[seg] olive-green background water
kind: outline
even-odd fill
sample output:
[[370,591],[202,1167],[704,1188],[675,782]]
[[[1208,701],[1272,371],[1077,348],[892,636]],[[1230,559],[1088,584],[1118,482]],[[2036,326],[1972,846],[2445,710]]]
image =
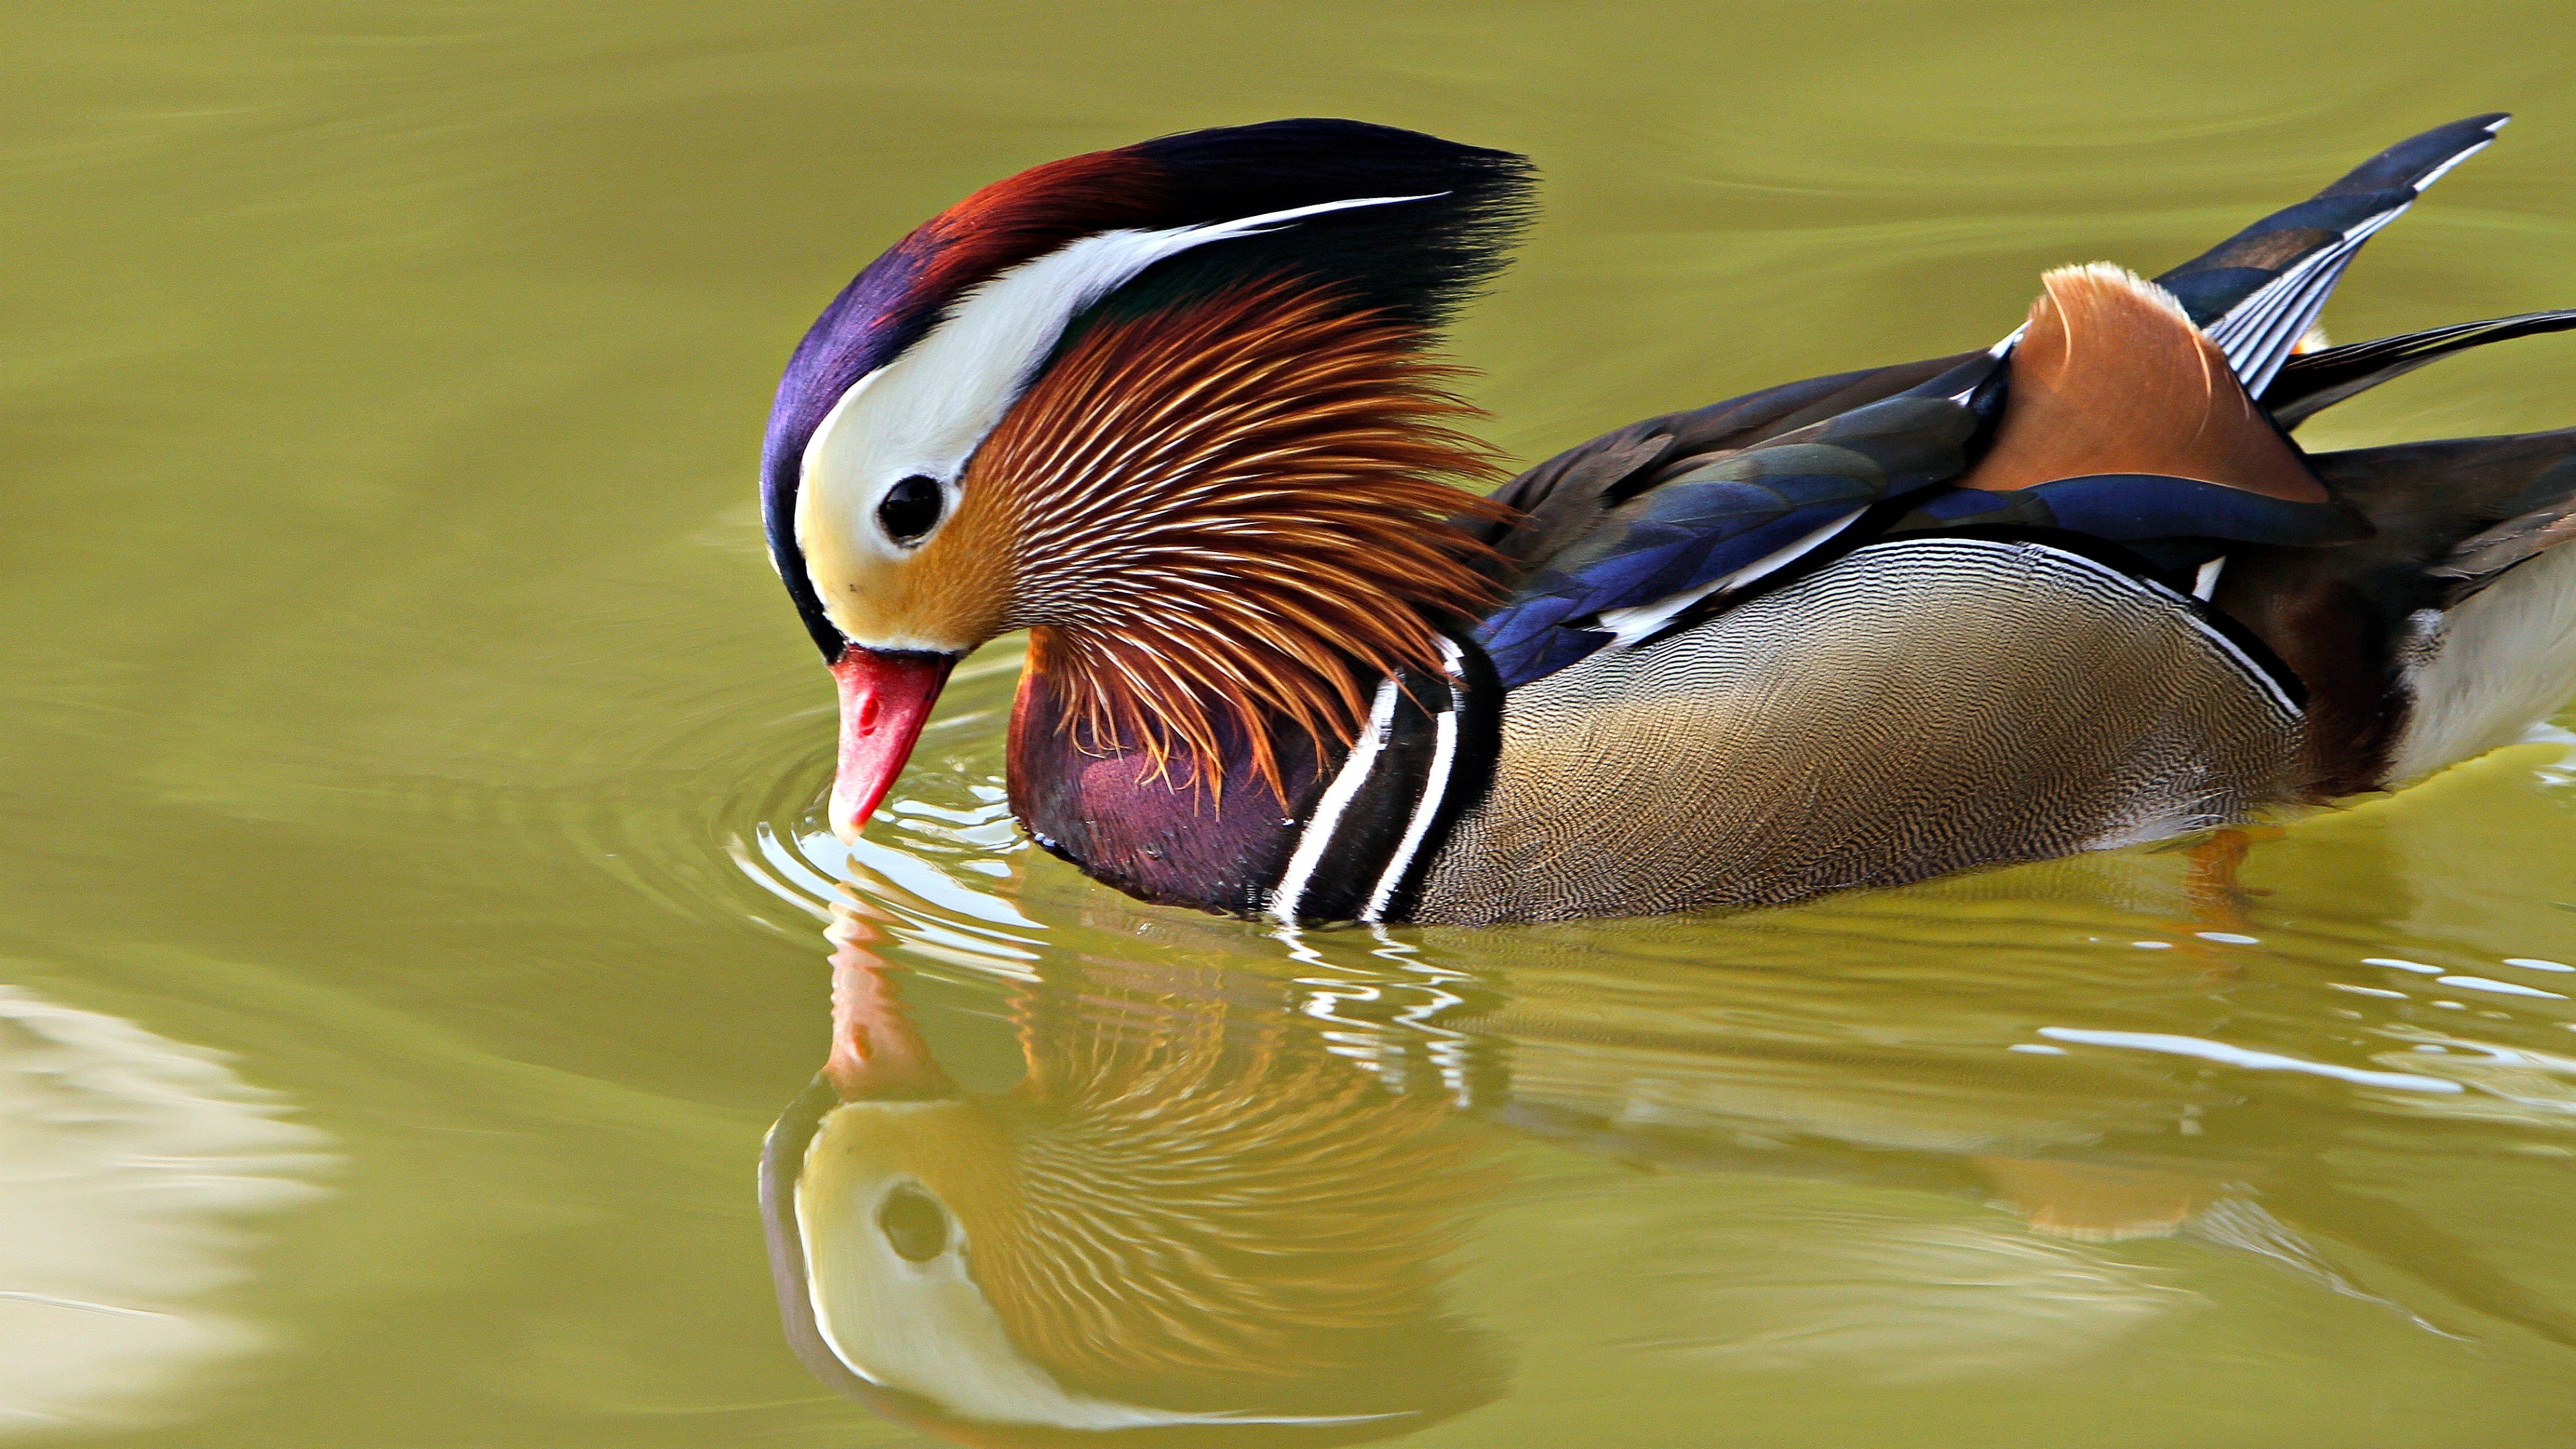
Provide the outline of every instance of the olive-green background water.
[[[828,1037],[823,904],[845,872],[912,1021],[977,1093],[1086,1033],[1254,1041],[1230,1082],[1265,1101],[1319,1093],[1319,1162],[1417,1107],[1437,1154],[1285,1181],[1286,1202],[1360,1217],[1437,1259],[1387,1293],[1428,1329],[1310,1396],[1409,1406],[1382,1427],[1448,1445],[2576,1445],[2576,972],[2576,759],[2565,742],[2517,745],[2415,791],[2222,849],[2139,851],[1746,918],[1282,940],[1253,927],[1137,907],[1017,844],[995,800],[1012,646],[962,678],[853,872],[814,813],[829,767],[829,686],[759,552],[752,465],[775,369],[820,304],[880,247],[976,185],[1045,159],[1182,128],[1301,114],[1357,115],[1532,154],[1547,210],[1514,272],[1457,335],[1498,443],[1525,460],[1640,416],[1803,375],[1981,345],[2011,328],[2046,265],[2104,257],[2156,271],[2416,129],[2494,107],[2522,119],[2367,251],[2326,318],[2340,339],[2576,301],[2576,49],[2556,4],[451,4],[18,5],[0,23],[0,803],[0,1432],[163,1446],[889,1444],[920,1439],[812,1379],[783,1346],[752,1187],[763,1131],[821,1063]],[[2576,424],[2576,343],[2549,339],[2444,364],[2313,424],[2311,446]],[[1045,1322],[1045,1292],[999,1278],[1011,1222],[958,1201],[989,1291]]]

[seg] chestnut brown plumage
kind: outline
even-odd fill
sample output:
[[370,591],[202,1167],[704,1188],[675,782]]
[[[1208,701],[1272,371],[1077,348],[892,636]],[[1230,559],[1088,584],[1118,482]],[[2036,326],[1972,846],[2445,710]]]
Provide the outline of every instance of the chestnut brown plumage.
[[1096,322],[1071,341],[976,456],[964,486],[1012,545],[1009,627],[1033,627],[1032,663],[1062,689],[1068,725],[1083,750],[1141,749],[1172,786],[1218,789],[1221,716],[1231,716],[1261,778],[1284,800],[1272,739],[1279,721],[1321,743],[1348,743],[1364,717],[1373,681],[1403,669],[1438,671],[1440,625],[1475,620],[1494,594],[1474,560],[1482,548],[1443,519],[1502,510],[1462,488],[1501,476],[1489,450],[1454,425],[1477,413],[1450,390],[1458,371],[1423,358],[1419,332],[1316,291],[1277,281],[1236,286],[1212,298]]
[[2329,494],[2231,371],[2225,355],[2190,319],[2181,303],[2159,286],[2109,263],[2050,270],[2011,361],[2011,388],[1993,445],[1963,484],[1976,490],[2011,491],[2089,474],[2124,472],[2164,474],[2232,486],[2271,497],[2307,502],[2324,501]]

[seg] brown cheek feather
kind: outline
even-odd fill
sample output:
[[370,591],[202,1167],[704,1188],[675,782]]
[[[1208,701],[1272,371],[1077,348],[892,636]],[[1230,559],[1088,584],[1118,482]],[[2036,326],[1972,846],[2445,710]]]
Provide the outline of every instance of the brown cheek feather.
[[1455,373],[1420,357],[1418,333],[1339,306],[1332,297],[1273,282],[1090,328],[1050,367],[975,456],[950,535],[960,579],[988,589],[992,569],[1008,572],[1003,627],[1036,627],[1078,746],[1098,753],[1141,748],[1172,787],[1218,790],[1216,717],[1230,716],[1252,747],[1257,775],[1284,800],[1272,739],[1278,726],[1338,744],[1353,738],[1378,679],[1402,669],[1440,670],[1439,626],[1473,621],[1495,592],[1473,563],[1481,549],[1444,518],[1502,511],[1458,487],[1500,477],[1490,453],[1452,425],[1474,411],[1446,389]]

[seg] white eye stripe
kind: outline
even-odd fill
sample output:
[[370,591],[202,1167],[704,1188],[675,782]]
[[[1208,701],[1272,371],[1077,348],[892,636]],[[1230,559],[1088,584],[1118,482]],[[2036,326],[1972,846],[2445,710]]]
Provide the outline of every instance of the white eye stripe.
[[996,427],[1077,314],[1156,262],[1210,242],[1265,234],[1307,217],[1356,208],[1430,199],[1431,195],[1355,198],[1257,215],[1214,224],[1157,231],[1117,230],[1086,237],[1012,269],[963,294],[945,319],[894,361],[860,379],[835,402],[807,443],[800,462],[799,540],[817,494],[834,494],[832,513],[847,519],[875,506],[886,487],[915,472],[952,485],[972,453]]

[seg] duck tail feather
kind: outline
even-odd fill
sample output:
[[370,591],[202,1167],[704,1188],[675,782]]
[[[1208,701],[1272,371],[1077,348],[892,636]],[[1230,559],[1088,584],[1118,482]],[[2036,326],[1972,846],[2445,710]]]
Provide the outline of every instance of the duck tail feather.
[[2275,213],[2156,280],[2182,300],[2192,318],[2219,345],[2249,392],[2261,398],[2302,337],[2307,334],[2343,271],[2368,238],[2397,217],[2434,181],[2487,145],[2510,118],[2501,112],[2457,121],[2402,142],[2367,161],[2309,200]]
[[2451,581],[2444,607],[2456,607],[2501,578],[2508,571],[2576,537],[2576,448],[2542,471],[2501,505],[2511,515],[2452,544],[2426,571],[2432,578]]
[[2519,338],[2576,329],[2576,308],[2528,313],[2413,332],[2292,356],[2282,367],[2262,400],[2282,429],[2293,429],[2320,411],[2430,363],[2476,347]]

